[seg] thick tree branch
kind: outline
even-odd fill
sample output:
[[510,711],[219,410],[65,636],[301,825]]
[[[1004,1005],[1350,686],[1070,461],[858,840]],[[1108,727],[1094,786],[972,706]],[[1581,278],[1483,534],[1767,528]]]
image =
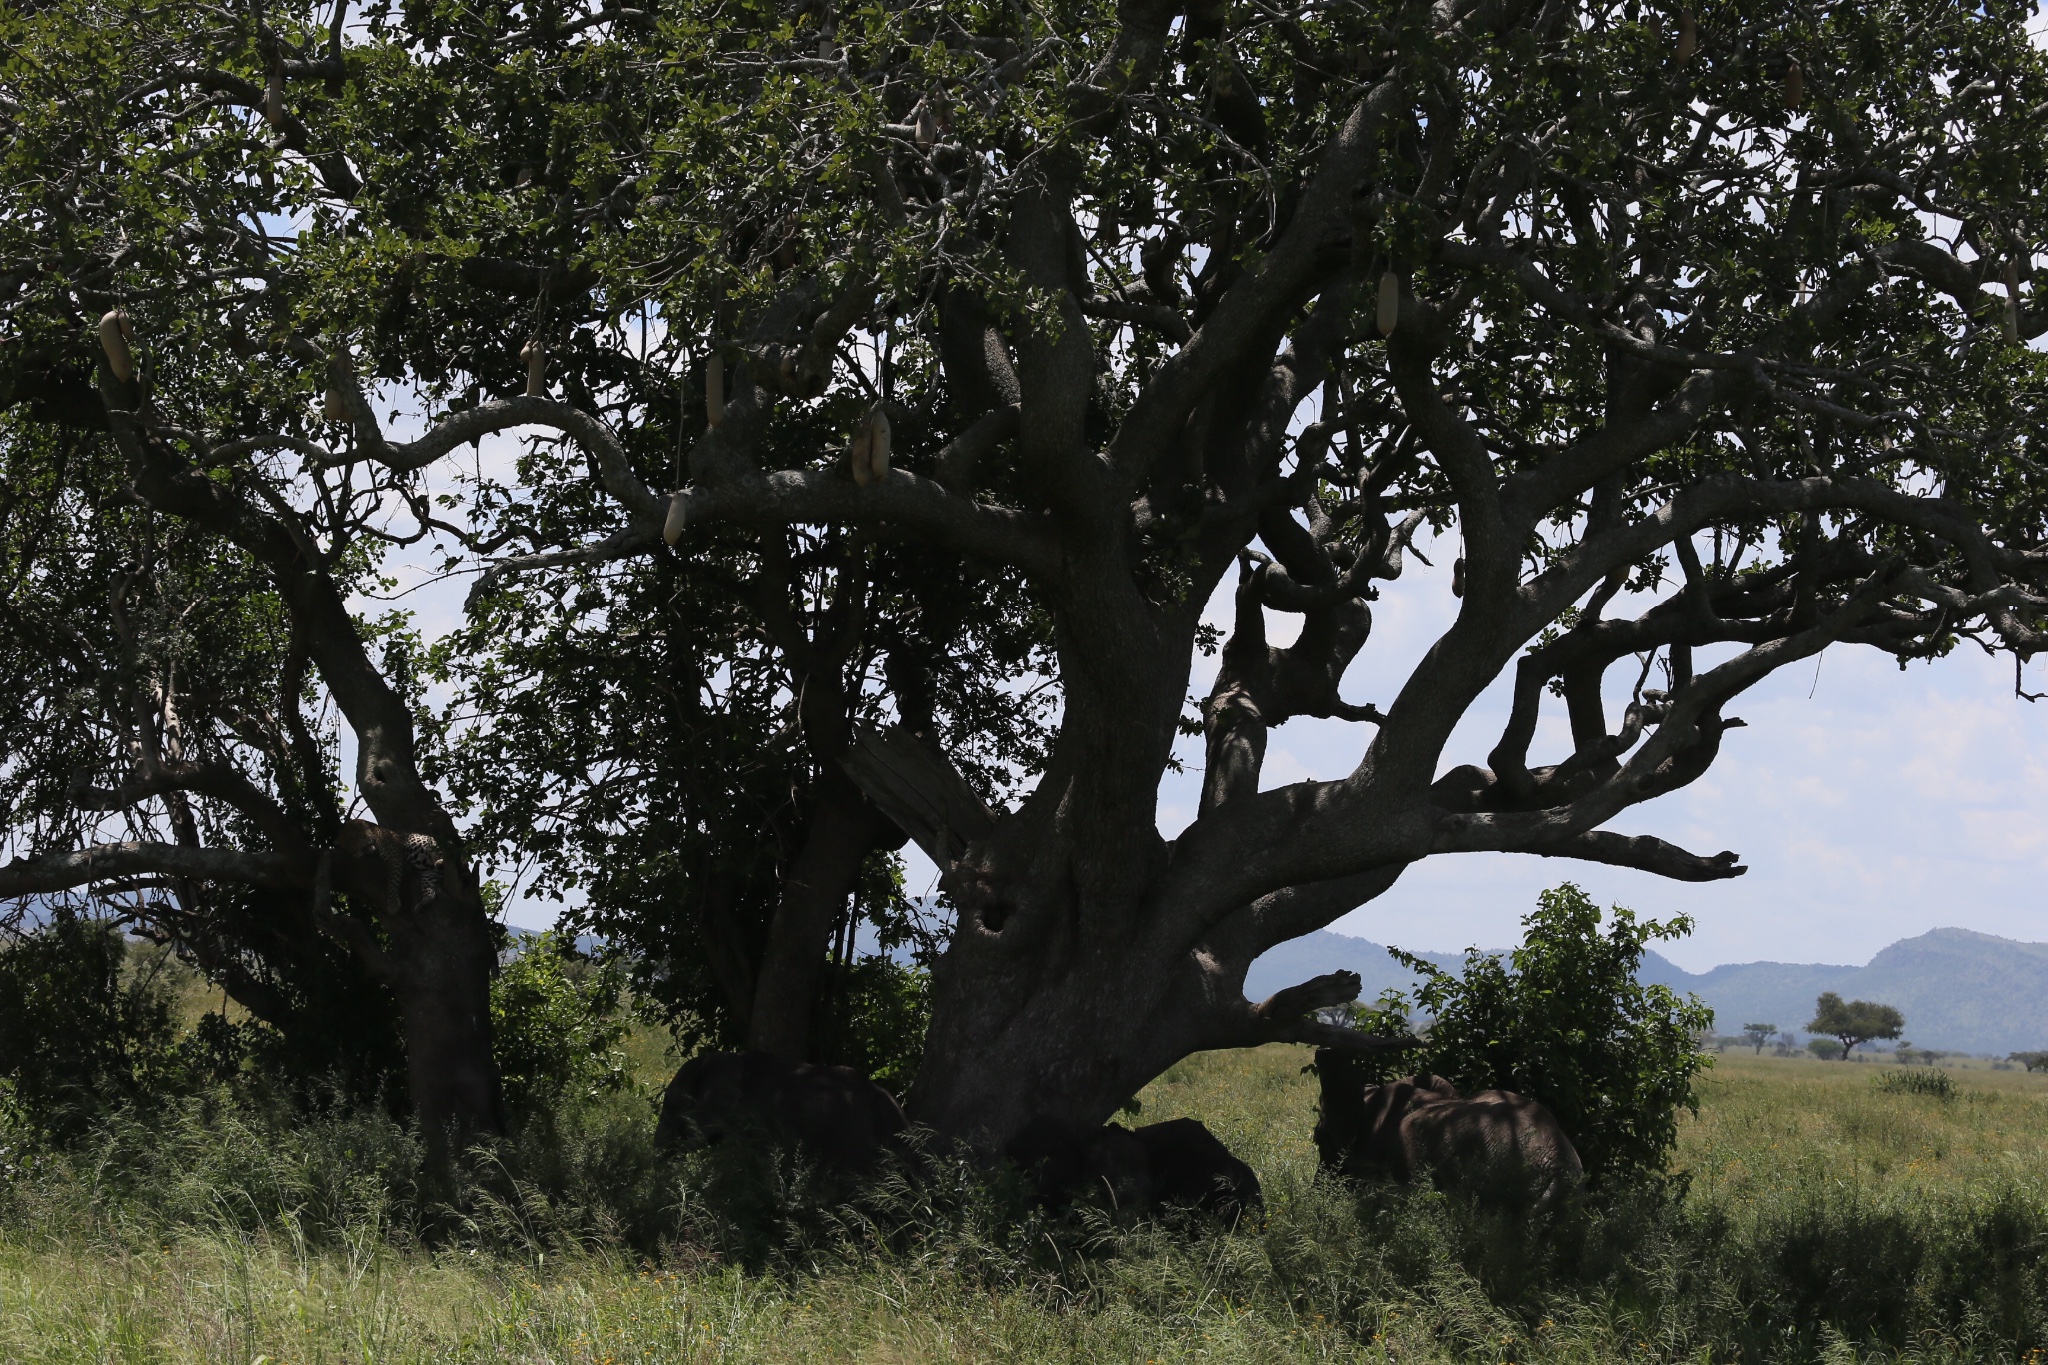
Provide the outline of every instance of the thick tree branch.
[[1279,243],[1258,267],[1233,285],[1190,341],[1159,370],[1120,427],[1108,450],[1117,489],[1126,498],[1142,484],[1152,463],[1179,434],[1190,412],[1218,377],[1240,365],[1270,333],[1276,318],[1298,305],[1324,267],[1326,247],[1348,239],[1352,196],[1371,164],[1383,123],[1399,102],[1400,82],[1389,76],[1358,102],[1321,154],[1316,174]]
[[366,457],[397,471],[408,472],[428,466],[458,446],[496,432],[529,425],[552,427],[573,439],[590,460],[599,484],[633,516],[658,524],[664,510],[662,501],[633,474],[629,458],[615,436],[596,418],[571,405],[540,397],[518,397],[490,401],[444,419],[415,441],[393,444],[385,439],[367,397],[361,391],[343,357],[330,361],[330,380],[346,400],[359,443],[359,455],[332,460],[335,465]]
[[140,841],[127,841],[15,860],[0,867],[0,897],[20,897],[55,893],[110,879],[150,875],[199,880],[219,880],[280,889],[311,886],[311,871],[278,854]]
[[1653,836],[1629,836],[1598,830],[1580,833],[1548,846],[1536,846],[1523,851],[1546,857],[1568,858],[1638,869],[1674,880],[1696,882],[1728,879],[1745,874],[1749,868],[1739,863],[1739,855],[1729,850],[1709,857],[1697,855]]
[[949,494],[940,483],[894,467],[883,479],[861,487],[838,471],[783,470],[743,481],[693,485],[675,494],[667,523],[673,542],[687,526],[731,522],[760,525],[845,524],[904,530],[979,559],[1016,565],[1041,581],[1056,581],[1062,569],[1056,547],[1029,516]]
[[82,810],[117,810],[175,792],[190,792],[218,799],[252,820],[292,862],[310,867],[313,856],[311,847],[278,804],[240,773],[221,764],[202,764],[172,759],[151,762],[150,771],[133,775],[114,788],[99,788],[86,783],[74,784],[73,795]]

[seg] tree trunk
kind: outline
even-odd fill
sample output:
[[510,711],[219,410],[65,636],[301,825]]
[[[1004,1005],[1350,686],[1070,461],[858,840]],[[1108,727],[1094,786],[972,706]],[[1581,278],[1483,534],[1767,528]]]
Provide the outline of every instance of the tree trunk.
[[489,986],[496,960],[479,906],[474,916],[451,913],[422,916],[418,932],[405,947],[406,962],[393,982],[399,1004],[407,1056],[408,1081],[418,1118],[431,1143],[502,1131],[504,1124],[502,1091],[493,1049]]
[[501,1084],[494,1054],[489,988],[496,969],[495,944],[477,885],[465,862],[429,837],[356,821],[347,826],[335,849],[335,886],[376,906],[389,945],[377,945],[356,920],[332,917],[332,925],[356,940],[354,946],[397,997],[407,1057],[408,1080],[416,1115],[431,1147],[442,1150],[477,1135],[503,1132],[505,1119]]
[[803,846],[786,876],[756,983],[749,1020],[748,1046],[794,1061],[806,1060],[812,1044],[811,1017],[832,932],[853,890],[863,862],[876,845],[879,819],[852,782],[829,767],[820,775]]
[[[1254,1006],[1242,996],[1245,971],[1263,944],[1256,937],[1190,929],[1162,898],[1106,905],[1069,898],[1075,883],[1063,874],[1029,887],[1053,913],[1027,906],[1026,887],[1012,880],[1001,899],[987,897],[988,884],[956,877],[951,888],[962,918],[934,973],[933,1019],[909,1105],[914,1118],[986,1151],[996,1151],[1029,1120],[1042,1114],[1080,1125],[1103,1124],[1144,1085],[1192,1052],[1281,1041],[1331,1043],[1366,1050],[1400,1045],[1313,1020],[1317,1008],[1357,999],[1361,980],[1342,971],[1291,987]],[[1391,873],[1363,891],[1361,899],[1392,883]]]
[[1040,1113],[1087,1126],[1104,1123],[1144,1085],[1187,1054],[1219,1043],[1199,1008],[1198,967],[1188,956],[1176,962],[1154,953],[1121,951],[1111,942],[1071,943],[1064,950],[1014,956],[999,965],[986,962],[1000,947],[956,939],[936,973],[933,1019],[911,1101],[914,1118],[991,1151]]
[[[476,877],[465,861],[454,821],[420,770],[412,712],[406,699],[371,660],[341,586],[316,558],[306,521],[272,512],[191,466],[158,435],[135,422],[144,395],[136,386],[108,379],[109,425],[135,468],[135,488],[149,504],[231,540],[269,569],[293,626],[295,636],[357,737],[357,788],[380,824],[350,821],[321,865],[313,897],[316,918],[348,940],[370,970],[389,983],[399,998],[415,1109],[431,1143],[503,1131],[502,1093],[492,1048],[489,992],[496,965],[493,942]],[[326,913],[325,895],[338,886],[374,908],[389,941],[381,945],[359,921]]]

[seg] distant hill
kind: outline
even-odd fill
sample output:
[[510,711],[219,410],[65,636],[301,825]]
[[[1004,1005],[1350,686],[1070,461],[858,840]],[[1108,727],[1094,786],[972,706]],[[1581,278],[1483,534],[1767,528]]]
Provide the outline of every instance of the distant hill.
[[[1325,931],[1319,931],[1274,947],[1254,962],[1246,975],[1245,995],[1252,1001],[1262,1000],[1283,988],[1329,972],[1348,969],[1357,972],[1363,981],[1361,1000],[1372,1001],[1387,989],[1412,990],[1415,976],[1390,957],[1385,947],[1372,941]],[[1461,953],[1418,953],[1423,958],[1449,970],[1459,970],[1464,959]]]
[[[512,941],[508,951],[508,959],[522,954],[532,942],[548,931],[507,923],[504,928]],[[585,955],[592,955],[604,946],[604,939],[594,935],[585,934],[576,936],[574,943],[576,951]]]
[[[1801,1034],[1821,991],[1893,1005],[1905,1014],[1908,1040],[1927,1048],[2001,1054],[2014,1050],[2048,1048],[2048,944],[2018,942],[1958,928],[1943,928],[1891,944],[1864,966],[1762,962],[1723,965],[1702,973],[1688,973],[1654,952],[1647,955],[1640,978],[1699,996],[1715,1011],[1719,1030],[1733,1034],[1748,1022],[1768,1022]],[[1247,977],[1246,994],[1255,1000],[1324,972],[1348,968],[1361,974],[1366,1000],[1389,988],[1408,989],[1413,979],[1378,943],[1324,931],[1278,946],[1256,961]],[[1462,954],[1426,953],[1419,956],[1455,970]]]

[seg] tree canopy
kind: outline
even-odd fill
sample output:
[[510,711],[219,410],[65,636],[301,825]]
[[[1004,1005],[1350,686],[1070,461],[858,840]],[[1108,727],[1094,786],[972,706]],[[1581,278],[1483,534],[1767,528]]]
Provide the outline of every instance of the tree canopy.
[[[489,1040],[486,868],[522,856],[590,889],[593,917],[654,947],[675,1008],[715,1036],[802,1055],[854,911],[909,933],[888,856],[914,838],[940,866],[954,921],[937,954],[914,1108],[942,1129],[995,1141],[1037,1111],[1096,1120],[1189,1049],[1333,1037],[1312,1012],[1357,990],[1343,972],[1249,1002],[1243,972],[1257,954],[1371,900],[1423,857],[1492,851],[1574,858],[1711,881],[1742,867],[1606,824],[1709,770],[1748,687],[1836,642],[1931,659],[1967,641],[2023,662],[2040,648],[2048,575],[2040,457],[2045,67],[2016,4],[1376,3],[765,4],[277,4],[242,10],[65,0],[0,15],[9,146],[0,155],[0,508],[8,665],[28,704],[0,737],[11,851],[0,896],[91,891],[179,942],[266,965],[337,951],[392,998],[429,1122],[491,1127],[503,1111]],[[1436,639],[1390,696],[1348,697],[1340,685],[1416,546],[1454,559]],[[397,550],[476,576],[468,628],[432,650],[365,600]],[[1262,770],[1267,732],[1296,715],[1343,718],[1359,735],[1348,776],[1270,786]],[[1206,748],[1199,818],[1163,834],[1156,795],[1178,735],[1199,729]],[[1486,754],[1452,752],[1452,732],[1490,682],[1512,669],[1513,712]],[[1236,602],[1212,692],[1188,697],[1218,591]],[[476,442],[517,432],[517,457],[487,461]]]
[[1904,1016],[1893,1006],[1857,1000],[1845,1002],[1835,992],[1824,992],[1817,999],[1815,1017],[1806,1026],[1809,1031],[1833,1038],[1841,1045],[1840,1058],[1844,1059],[1861,1043],[1877,1039],[1898,1039],[1903,1033]]

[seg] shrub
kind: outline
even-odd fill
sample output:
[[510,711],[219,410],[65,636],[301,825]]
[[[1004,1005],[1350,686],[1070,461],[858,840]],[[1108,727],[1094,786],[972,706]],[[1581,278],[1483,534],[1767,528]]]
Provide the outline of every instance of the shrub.
[[1821,1060],[1833,1060],[1842,1057],[1845,1051],[1843,1046],[1838,1040],[1831,1038],[1812,1038],[1807,1045],[1808,1051]]
[[844,969],[835,989],[839,997],[828,1016],[836,1026],[828,1031],[826,1060],[858,1069],[899,1097],[906,1093],[920,1060],[930,1012],[928,971],[876,955],[858,959]]
[[491,1008],[495,1050],[501,1071],[508,1110],[519,1119],[550,1112],[570,1098],[589,1098],[626,1087],[629,1080],[624,1052],[618,1047],[628,1027],[622,1007],[623,976],[616,963],[595,963],[576,954],[572,940],[550,932],[535,937],[501,969],[493,985]]
[[17,1122],[49,1138],[69,1140],[82,1134],[96,1117],[182,1079],[168,992],[153,974],[123,973],[129,947],[119,928],[111,922],[86,920],[67,908],[58,910],[47,925],[0,947],[0,1078],[9,1082],[10,1106]]
[[[1711,1062],[1698,1050],[1697,1037],[1712,1026],[1712,1012],[1695,997],[1680,998],[1666,987],[1640,983],[1636,974],[1649,941],[1682,938],[1693,926],[1684,916],[1661,924],[1615,906],[1603,932],[1601,911],[1579,887],[1569,882],[1540,894],[1538,908],[1523,920],[1523,945],[1503,957],[1469,950],[1461,977],[1398,949],[1393,955],[1422,977],[1413,1005],[1433,1017],[1423,1049],[1381,1061],[1383,1071],[1427,1070],[1451,1078],[1466,1089],[1502,1088],[1534,1097],[1550,1108],[1573,1140],[1589,1174],[1623,1179],[1661,1169],[1677,1137],[1677,1110],[1698,1111],[1693,1079]],[[1410,1003],[1396,992],[1382,999],[1375,1023],[1405,1018]]]
[[1954,1099],[1957,1092],[1952,1079],[1944,1070],[1906,1071],[1889,1070],[1879,1073],[1874,1082],[1875,1088],[1884,1093],[1928,1096],[1946,1101]]

